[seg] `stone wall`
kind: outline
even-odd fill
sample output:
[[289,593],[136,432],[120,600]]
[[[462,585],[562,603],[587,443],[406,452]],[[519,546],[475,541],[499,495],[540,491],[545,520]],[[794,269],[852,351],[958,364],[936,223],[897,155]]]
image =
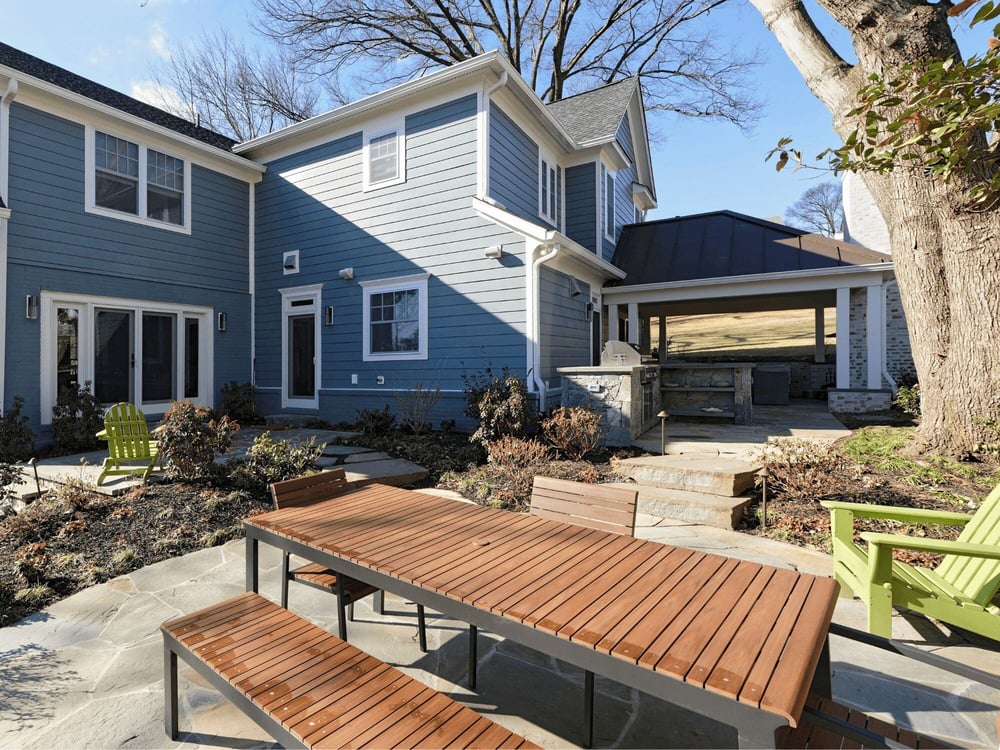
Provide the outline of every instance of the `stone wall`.
[[885,287],[886,309],[886,369],[898,383],[901,379],[908,380],[914,376],[915,372],[905,314],[899,293],[898,282],[892,281]]
[[892,394],[888,390],[836,389],[829,389],[828,394],[829,411],[840,413],[865,413],[889,410],[891,403]]
[[[626,446],[657,424],[656,414],[659,410],[659,385],[658,368],[607,368],[581,367],[559,369],[563,382],[561,406],[585,406],[602,414],[601,424],[604,435],[603,444],[611,446]],[[646,386],[647,399],[645,404],[641,375],[644,370],[649,370],[655,381]]]

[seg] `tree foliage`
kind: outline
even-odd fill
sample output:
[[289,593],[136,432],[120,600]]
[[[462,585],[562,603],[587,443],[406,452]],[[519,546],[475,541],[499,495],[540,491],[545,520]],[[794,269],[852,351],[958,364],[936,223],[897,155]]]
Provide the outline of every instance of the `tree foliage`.
[[317,105],[326,92],[336,98],[336,91],[324,91],[303,68],[282,51],[262,54],[251,50],[225,30],[210,34],[205,33],[173,50],[169,61],[155,74],[156,82],[165,94],[164,101],[157,103],[178,115],[242,142],[317,114]]
[[838,182],[824,182],[809,187],[798,200],[786,210],[785,219],[791,225],[831,237],[840,230],[843,223],[842,188]]
[[[994,37],[986,51],[963,60],[959,55],[921,58],[889,74],[872,73],[857,94],[855,105],[845,116],[859,120],[841,146],[824,150],[816,158],[835,171],[887,173],[897,170],[921,171],[939,177],[945,182],[959,181],[966,189],[965,210],[985,210],[1000,201],[1000,117],[1000,45]],[[965,0],[947,11],[953,17],[978,4],[972,25],[1000,17],[1000,5],[988,0]],[[772,154],[778,154],[777,169],[781,169],[790,161],[803,165],[802,153],[791,147],[791,138],[782,139]],[[1000,24],[993,30],[1000,37]]]
[[690,115],[723,118],[742,125],[752,119],[758,105],[743,77],[754,60],[737,52],[717,36],[708,15],[729,0],[567,0],[556,4],[545,0],[486,0],[414,2],[410,0],[258,0],[262,31],[292,50],[297,60],[308,63],[321,72],[368,82],[370,90],[416,77],[432,69],[467,60],[495,47],[506,57],[545,102],[554,101],[593,87],[641,75],[647,107]]

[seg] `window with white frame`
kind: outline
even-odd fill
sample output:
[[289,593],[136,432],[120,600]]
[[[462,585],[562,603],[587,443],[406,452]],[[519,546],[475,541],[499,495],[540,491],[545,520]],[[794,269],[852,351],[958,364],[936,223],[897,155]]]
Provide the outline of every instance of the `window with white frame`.
[[405,136],[402,127],[394,127],[365,134],[364,149],[364,169],[363,186],[366,190],[400,183],[405,180]]
[[86,206],[89,212],[145,223],[179,231],[189,231],[190,195],[190,168],[185,160],[121,137],[88,128]]
[[418,359],[427,359],[428,302],[427,295],[427,273],[412,276],[362,282],[363,296],[363,361]]
[[135,403],[148,414],[162,414],[173,400],[186,398],[211,407],[213,398],[213,338],[210,333],[211,308],[116,298],[43,292],[41,311],[41,337],[42,357],[41,380],[42,420],[47,421],[61,391],[67,388],[75,390],[87,382],[97,400],[104,405],[124,401]]
[[601,162],[600,171],[601,209],[602,213],[601,221],[604,237],[614,242],[615,236],[615,173]]
[[558,226],[561,185],[561,169],[551,157],[540,152],[538,176],[539,184],[539,204],[538,212],[540,217],[545,219],[554,225]]

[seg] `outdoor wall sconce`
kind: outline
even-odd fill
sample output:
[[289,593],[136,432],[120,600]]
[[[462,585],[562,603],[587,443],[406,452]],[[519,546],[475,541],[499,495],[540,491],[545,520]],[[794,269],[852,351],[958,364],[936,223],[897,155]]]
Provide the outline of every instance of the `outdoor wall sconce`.
[[589,302],[585,304],[585,320],[588,322],[592,321],[593,318],[594,304],[593,302]]
[[286,275],[296,273],[299,271],[299,251],[297,250],[285,252],[283,255],[283,274]]
[[217,327],[219,331],[224,332],[227,330],[227,324],[228,322],[227,313],[223,312],[219,312],[217,318]]
[[500,259],[503,254],[503,249],[502,245],[494,245],[486,248],[484,252],[484,256],[489,259]]
[[338,273],[339,278],[345,280],[352,280],[354,277],[354,270],[352,266],[347,268],[341,269]]
[[332,326],[334,321],[334,306],[326,306],[324,309],[324,322],[325,326]]
[[40,304],[38,295],[26,295],[26,309],[25,313],[26,319],[35,320],[39,318],[39,310]]

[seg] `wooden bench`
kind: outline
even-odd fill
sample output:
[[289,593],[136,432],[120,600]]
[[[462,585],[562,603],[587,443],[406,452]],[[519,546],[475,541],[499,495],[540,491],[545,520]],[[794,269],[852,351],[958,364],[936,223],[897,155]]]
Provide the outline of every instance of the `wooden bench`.
[[[786,728],[777,738],[777,746],[784,748],[834,748],[897,747],[929,749],[953,747],[943,740],[902,728],[813,692],[808,695],[799,725],[795,729]],[[1000,689],[1000,676],[977,669],[905,643],[884,638],[833,622],[830,628],[831,635],[848,639],[917,661],[995,689]],[[996,721],[1000,732],[1000,715]]]
[[358,747],[366,743],[379,748],[452,747],[500,748],[537,747],[519,736],[255,593],[249,592],[163,624],[166,732],[173,741],[178,738],[177,656],[184,661],[285,747]]

